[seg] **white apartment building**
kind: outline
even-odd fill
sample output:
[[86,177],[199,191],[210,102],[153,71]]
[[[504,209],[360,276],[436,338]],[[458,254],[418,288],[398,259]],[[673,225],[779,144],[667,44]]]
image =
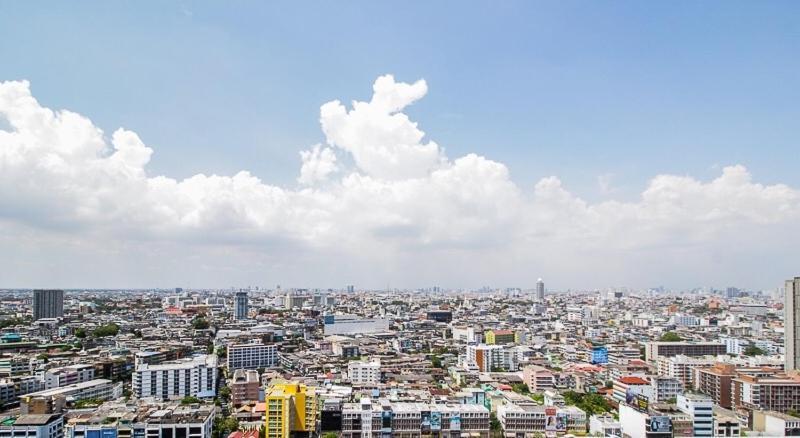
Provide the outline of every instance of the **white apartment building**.
[[239,369],[249,369],[270,368],[277,365],[278,357],[277,345],[271,344],[266,344],[255,343],[251,344],[243,344],[229,345],[227,348],[227,366],[230,372]]
[[29,414],[5,419],[0,425],[0,437],[5,438],[64,438],[64,427],[63,416],[59,414],[40,414],[34,415]]
[[324,335],[347,335],[369,333],[373,333],[388,332],[390,325],[390,320],[383,318],[363,318],[351,315],[326,315],[324,318]]
[[88,364],[76,364],[63,367],[50,369],[44,372],[43,377],[45,385],[45,389],[51,389],[89,381],[94,379],[95,375],[95,371],[93,366]]
[[379,360],[374,360],[368,362],[364,361],[350,362],[348,365],[348,377],[352,384],[376,384],[380,383],[381,377],[381,364]]
[[699,367],[708,367],[713,366],[716,362],[716,357],[712,356],[695,358],[682,355],[675,355],[677,356],[667,357],[662,356],[656,361],[659,375],[672,377],[676,378],[682,382],[685,388],[693,387],[693,369]]
[[684,387],[682,382],[678,379],[674,377],[659,376],[649,377],[651,386],[653,387],[653,392],[655,395],[655,402],[666,402],[676,397],[684,392]]
[[691,416],[693,419],[694,437],[712,437],[714,421],[713,408],[714,402],[709,396],[697,394],[682,394],[677,396],[677,406],[679,410]]
[[172,362],[155,365],[141,364],[137,365],[133,375],[133,393],[137,398],[152,397],[163,400],[178,399],[188,396],[203,397],[212,397],[216,396],[217,368],[217,355],[210,355],[201,355]]
[[481,344],[477,345],[468,345],[466,357],[468,365],[477,365],[480,372],[490,372],[494,370],[515,371],[518,367],[516,355],[513,350],[501,345],[492,345]]

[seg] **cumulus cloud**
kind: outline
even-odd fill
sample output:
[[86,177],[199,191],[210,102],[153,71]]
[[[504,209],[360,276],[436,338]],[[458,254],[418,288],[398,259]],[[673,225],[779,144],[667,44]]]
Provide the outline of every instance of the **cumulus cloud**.
[[301,151],[300,153],[302,164],[298,181],[300,184],[309,185],[326,180],[330,174],[338,170],[335,152],[330,148],[322,148],[321,145],[315,145],[311,150]]
[[[83,242],[144,241],[181,246],[196,244],[268,253],[335,254],[337,262],[345,265],[360,260],[362,272],[390,265],[409,277],[416,272],[448,276],[453,280],[471,270],[475,275],[522,273],[512,278],[523,278],[535,263],[541,269],[559,263],[587,262],[586,255],[663,250],[668,258],[697,247],[695,255],[724,248],[732,239],[755,231],[769,242],[796,228],[800,214],[800,192],[783,184],[765,185],[754,182],[746,168],[740,165],[725,167],[717,178],[706,182],[688,176],[660,175],[653,178],[636,201],[588,203],[566,189],[559,178],[551,175],[528,189],[514,183],[505,165],[475,154],[449,159],[402,111],[428,93],[425,81],[402,84],[389,75],[376,79],[370,102],[353,102],[349,110],[338,100],[321,105],[320,122],[328,146],[316,145],[301,153],[299,187],[289,188],[269,184],[244,170],[232,176],[198,174],[182,180],[147,173],[147,166],[154,153],[134,132],[120,128],[109,137],[86,117],[66,110],[55,111],[39,105],[26,81],[0,82],[0,177],[0,223],[41,233],[65,233]],[[353,166],[341,165],[336,154],[350,155]],[[13,242],[8,232],[0,241]],[[441,271],[430,271],[432,266],[443,266]]]

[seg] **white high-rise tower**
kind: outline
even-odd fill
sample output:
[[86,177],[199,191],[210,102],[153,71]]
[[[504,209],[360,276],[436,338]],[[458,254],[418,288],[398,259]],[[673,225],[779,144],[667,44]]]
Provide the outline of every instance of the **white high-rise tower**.
[[544,302],[545,292],[544,283],[542,279],[540,277],[537,281],[536,286],[536,300],[540,302]]

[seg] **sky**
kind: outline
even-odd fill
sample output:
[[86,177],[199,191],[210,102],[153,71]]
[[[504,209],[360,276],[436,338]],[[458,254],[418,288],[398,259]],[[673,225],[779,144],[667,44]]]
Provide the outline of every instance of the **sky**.
[[403,2],[130,2],[0,2],[0,287],[335,287],[532,287],[539,276],[553,289],[729,286],[772,289],[800,272],[795,250],[800,240],[800,122],[800,6],[795,2]]

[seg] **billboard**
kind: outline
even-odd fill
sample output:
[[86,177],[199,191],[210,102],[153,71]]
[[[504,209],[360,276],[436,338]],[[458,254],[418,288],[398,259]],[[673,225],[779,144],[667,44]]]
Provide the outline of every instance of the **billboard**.
[[455,431],[460,431],[461,429],[461,421],[460,414],[456,413],[455,413],[451,415],[450,420],[450,430]]
[[666,416],[655,416],[650,418],[649,431],[655,433],[672,433],[672,425],[670,417]]
[[441,412],[438,412],[434,411],[430,413],[430,427],[431,431],[440,431],[441,429]]
[[421,433],[424,434],[429,434],[431,430],[431,412],[429,411],[422,411],[421,414]]
[[649,408],[649,400],[647,396],[640,394],[636,394],[634,406],[633,407],[640,412],[647,413]]
[[608,351],[607,347],[603,346],[597,346],[592,348],[591,357],[591,364],[608,364]]
[[545,410],[545,432],[557,432],[557,412],[556,408],[552,407],[547,407]]
[[567,428],[568,420],[567,414],[565,413],[558,413],[556,416],[556,431],[561,432],[566,432]]

